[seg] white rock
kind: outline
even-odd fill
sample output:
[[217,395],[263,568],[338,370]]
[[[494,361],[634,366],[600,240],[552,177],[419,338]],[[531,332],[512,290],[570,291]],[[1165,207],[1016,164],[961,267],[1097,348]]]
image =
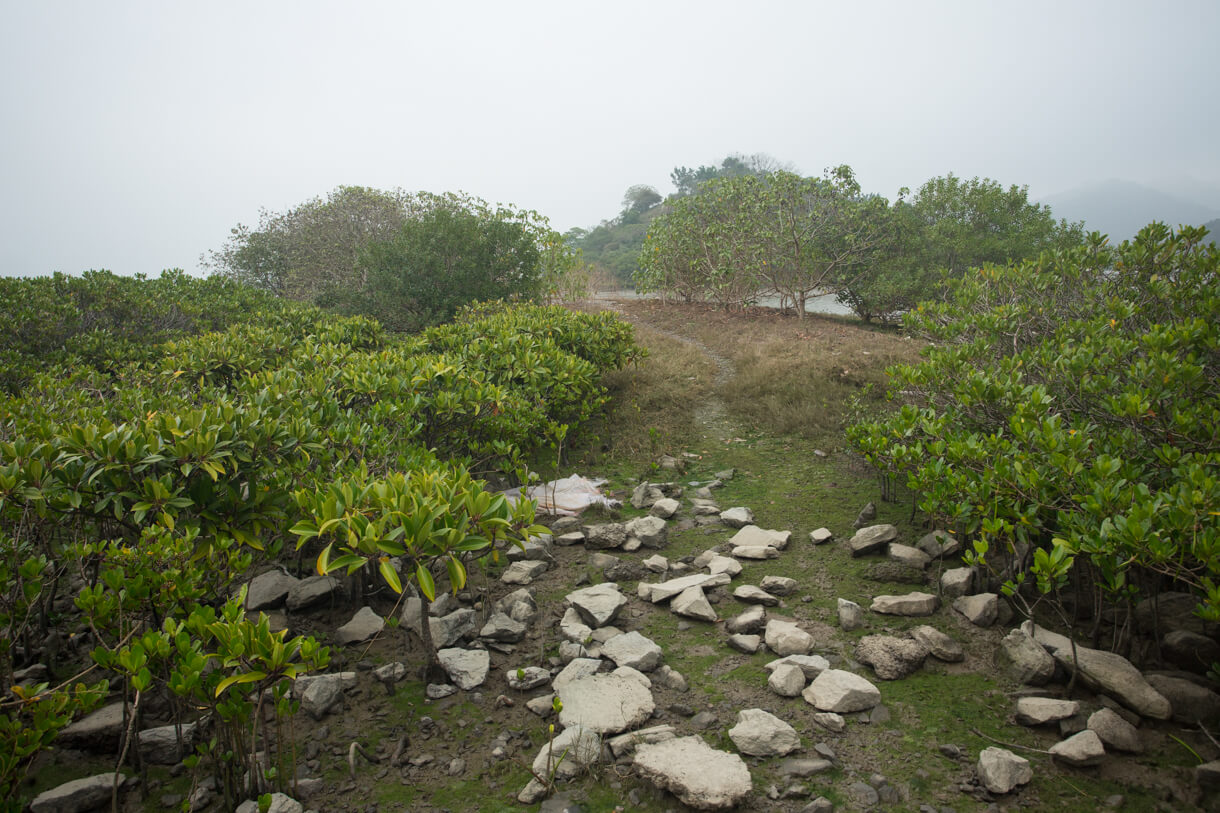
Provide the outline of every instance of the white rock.
[[670,605],[670,610],[679,615],[704,621],[713,622],[718,621],[718,616],[706,597],[701,587],[695,586],[687,589],[673,599]]
[[811,635],[798,627],[795,622],[773,618],[767,622],[765,630],[765,641],[767,645],[776,655],[783,656],[808,654],[813,647],[814,641]]
[[550,670],[535,666],[529,666],[520,668],[507,670],[506,677],[509,687],[515,690],[526,691],[544,685],[550,681]]
[[940,601],[935,595],[919,592],[913,592],[908,594],[899,596],[893,595],[883,595],[874,597],[870,610],[878,613],[911,617],[931,615],[938,609]]
[[699,736],[689,736],[655,744],[639,745],[632,761],[638,774],[660,788],[671,792],[687,805],[698,810],[727,810],[734,807],[752,792],[752,781],[748,768],[739,755],[713,749]]
[[838,618],[841,629],[845,631],[851,631],[864,627],[866,622],[862,608],[856,603],[839,597],[837,601]]
[[592,639],[593,629],[585,623],[581,613],[574,607],[568,607],[560,621],[560,633],[567,641],[583,644]]
[[947,662],[961,662],[966,657],[962,645],[948,635],[932,626],[922,625],[909,630],[911,637],[926,649],[931,655],[939,660]]
[[738,575],[742,572],[743,567],[737,559],[720,555],[716,555],[705,564],[711,574],[718,574],[723,573],[733,577]]
[[442,667],[451,679],[460,689],[469,690],[476,688],[485,681],[490,667],[489,653],[485,650],[470,650],[454,648],[440,649],[437,654]]
[[860,528],[849,541],[849,548],[852,556],[856,557],[865,555],[882,550],[892,541],[897,538],[898,532],[896,527],[891,524],[882,524]]
[[601,753],[601,737],[598,732],[577,724],[568,727],[555,736],[554,740],[543,744],[532,764],[533,773],[538,776],[569,780],[579,775],[591,765],[599,760]]
[[338,644],[343,645],[363,642],[375,637],[384,627],[384,619],[380,616],[368,605],[360,609],[348,623],[338,628],[335,633],[335,639]]
[[815,723],[835,733],[842,733],[846,728],[846,720],[840,715],[833,712],[818,712],[813,715],[813,719]]
[[785,549],[790,539],[791,532],[763,529],[754,525],[746,525],[738,530],[736,534],[729,540],[729,544],[735,547],[745,547],[768,546],[781,550]]
[[880,691],[869,681],[855,674],[841,670],[827,669],[819,674],[803,692],[804,699],[819,710],[836,712],[841,714],[869,710],[880,702]]
[[801,694],[806,685],[806,678],[804,673],[798,665],[785,662],[772,671],[768,679],[768,687],[778,695],[786,697],[795,697]]
[[773,595],[780,596],[787,596],[793,593],[797,588],[798,584],[795,579],[789,577],[769,575],[763,578],[759,585],[763,590]]
[[552,688],[557,691],[564,685],[578,679],[591,676],[598,673],[603,663],[600,659],[583,657],[572,659],[552,680]]
[[799,738],[794,728],[783,720],[761,709],[744,709],[738,713],[737,724],[728,731],[729,737],[740,751],[745,754],[762,757],[782,756],[800,748]]
[[1079,703],[1075,701],[1036,697],[1024,697],[1017,700],[1016,719],[1021,725],[1036,726],[1072,717],[1079,712]]
[[1108,708],[1103,708],[1089,716],[1087,723],[1087,728],[1095,732],[1104,745],[1111,748],[1132,753],[1142,753],[1144,749],[1144,744],[1140,736],[1138,729],[1116,712]]
[[741,528],[754,522],[754,516],[752,511],[745,507],[733,507],[720,512],[720,518],[723,523],[733,528]]
[[615,619],[628,600],[620,591],[616,583],[606,582],[569,593],[565,597],[570,604],[577,609],[585,623],[594,628],[608,624]]
[[1006,749],[992,746],[985,749],[980,753],[977,769],[980,780],[989,792],[1005,795],[1019,785],[1025,785],[1033,779],[1033,773],[1029,761]]
[[642,672],[630,666],[619,666],[609,674],[623,676],[635,680],[646,688],[652,689],[652,682],[650,678]]
[[558,685],[553,684],[563,705],[559,721],[566,727],[579,724],[602,734],[617,733],[637,727],[650,717],[655,707],[651,691],[637,681],[621,675],[595,674]]
[[276,608],[283,605],[290,591],[298,584],[300,580],[283,572],[276,567],[257,576],[248,583],[245,609],[253,611]]
[[778,549],[768,545],[760,545],[758,546],[742,546],[734,547],[731,551],[731,555],[739,559],[762,560],[778,558],[779,554]]
[[612,638],[603,644],[603,654],[620,666],[629,666],[642,672],[651,671],[659,665],[663,656],[662,649],[654,642],[635,630]]
[[[660,548],[666,543],[668,530],[664,519],[657,515],[642,517],[629,521],[625,526],[629,537],[640,540],[642,545],[651,548]],[[678,501],[670,501],[676,506]],[[665,501],[658,501],[658,505]]]
[[813,679],[831,666],[825,657],[818,655],[793,654],[771,661],[763,666],[769,673],[785,665],[794,665],[801,669],[806,679]]
[[657,603],[667,600],[693,586],[707,588],[713,586],[725,585],[731,583],[731,579],[726,573],[714,574],[705,574],[695,573],[655,584],[648,585],[648,600]]
[[656,573],[665,573],[668,569],[669,565],[666,557],[657,554],[643,560],[643,565],[650,571]]
[[506,584],[519,585],[528,585],[548,569],[547,561],[531,560],[521,560],[512,562],[501,576],[501,581]]
[[[271,795],[271,803],[266,813],[301,813],[304,809],[302,804],[283,793],[276,792]],[[260,809],[259,803],[255,800],[246,800],[235,808],[235,813],[257,813]]]
[[982,593],[980,594],[959,597],[953,603],[953,609],[962,615],[975,626],[988,627],[994,624],[998,616],[999,606],[999,595],[994,593]]
[[931,559],[927,554],[917,548],[890,542],[887,552],[888,559],[922,570],[927,567]]
[[728,636],[727,643],[729,647],[737,651],[747,654],[754,654],[762,647],[762,637],[756,634],[751,634],[739,633]]
[[1001,642],[1000,653],[1010,676],[1021,683],[1040,686],[1050,681],[1054,673],[1055,667],[1055,659],[1022,628],[1014,628]]
[[974,579],[974,569],[970,567],[961,567],[947,570],[941,575],[940,581],[941,591],[946,599],[954,599],[965,595],[970,592]]
[[760,605],[753,605],[726,622],[726,630],[730,633],[755,633],[763,631],[766,621],[766,610]]
[[676,735],[674,728],[670,725],[660,725],[627,733],[611,738],[608,744],[614,757],[618,758],[634,754],[639,745],[646,744],[654,744],[674,739]]
[[815,545],[819,545],[827,543],[833,538],[833,533],[828,529],[823,527],[810,532],[810,540]]
[[656,501],[650,509],[650,514],[655,517],[663,519],[669,519],[675,515],[680,508],[680,504],[678,500],[666,497]]
[[1102,742],[1095,731],[1086,729],[1056,744],[1049,749],[1052,756],[1061,761],[1074,767],[1085,767],[1098,764],[1105,757],[1105,750]]
[[747,603],[756,604],[760,604],[766,606],[777,606],[780,600],[775,596],[756,586],[750,585],[740,585],[733,591],[733,596],[739,600]]

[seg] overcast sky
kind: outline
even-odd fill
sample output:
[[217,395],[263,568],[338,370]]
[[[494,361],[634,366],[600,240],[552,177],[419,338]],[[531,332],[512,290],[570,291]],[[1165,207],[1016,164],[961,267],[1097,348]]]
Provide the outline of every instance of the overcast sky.
[[545,213],[556,227],[589,226],[616,214],[626,187],[646,182],[666,195],[673,166],[716,163],[729,153],[767,153],[809,175],[843,162],[853,166],[865,190],[887,195],[947,172],[1028,185],[1034,198],[1107,178],[1220,188],[1220,2],[1029,2],[576,2],[205,2],[75,2],[0,0],[0,273],[19,276],[102,268],[129,274],[178,267],[197,272],[200,253],[221,246],[235,223],[256,224],[260,207],[281,211],[344,184],[440,192],[458,190]]

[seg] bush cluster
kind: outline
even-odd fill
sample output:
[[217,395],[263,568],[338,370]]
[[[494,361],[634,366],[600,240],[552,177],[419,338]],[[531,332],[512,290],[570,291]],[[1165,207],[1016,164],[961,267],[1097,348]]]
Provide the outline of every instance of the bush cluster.
[[[496,470],[520,473],[603,403],[600,373],[637,357],[630,328],[612,319],[548,307],[470,309],[456,322],[397,342],[376,322],[268,300],[228,282],[209,288],[170,276],[185,289],[225,293],[232,312],[148,333],[153,342],[128,353],[128,336],[95,333],[100,351],[115,363],[97,366],[61,346],[46,353],[38,370],[34,340],[25,347],[24,391],[0,398],[0,683],[11,686],[14,669],[40,658],[52,668],[59,598],[67,594],[88,625],[92,658],[121,690],[137,718],[147,697],[162,698],[182,721],[205,709],[214,723],[200,751],[234,799],[280,785],[293,773],[283,762],[290,753],[262,723],[292,715],[295,706],[286,692],[295,674],[326,665],[327,651],[310,638],[287,639],[224,598],[252,567],[308,552],[324,573],[343,569],[369,588],[374,569],[397,591],[410,581],[430,600],[440,578],[459,590],[472,559],[520,539],[534,528],[531,503],[511,506],[476,477]],[[31,686],[0,706],[0,752],[17,755],[0,766],[0,792],[12,793],[32,758],[70,718],[101,697],[107,684],[53,686],[48,682]],[[164,278],[115,285],[127,302],[154,326]],[[35,300],[48,283],[28,280],[29,297],[14,282],[5,289],[17,299]],[[258,751],[268,752],[263,771],[253,762]],[[141,285],[151,300],[140,305]]]
[[1103,603],[1119,607],[1119,636],[1133,603],[1167,589],[1194,591],[1204,616],[1220,620],[1220,251],[1204,241],[1204,230],[1184,228],[1176,234],[1155,223],[1116,249],[1095,233],[1081,247],[1010,266],[987,266],[952,283],[948,302],[921,305],[905,323],[932,341],[922,364],[892,368],[892,396],[901,408],[882,419],[862,421],[850,429],[850,441],[889,478],[903,477],[932,523],[972,542],[975,560],[1005,576],[1007,592],[1031,605],[1046,597],[1066,619],[1116,617],[1100,612]]

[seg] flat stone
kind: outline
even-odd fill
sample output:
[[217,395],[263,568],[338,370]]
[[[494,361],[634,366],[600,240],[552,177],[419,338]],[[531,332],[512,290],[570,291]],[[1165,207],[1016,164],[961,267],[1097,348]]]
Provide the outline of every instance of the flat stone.
[[769,662],[763,666],[768,672],[772,672],[782,666],[787,665],[794,665],[801,669],[807,680],[813,679],[831,666],[826,658],[820,655],[792,654]]
[[[30,813],[83,813],[97,808],[110,801],[116,773],[108,772],[70,781],[39,794],[30,804]],[[126,782],[127,776],[118,774],[120,787]]]
[[[630,538],[638,539],[644,547],[653,548],[653,549],[663,547],[667,541],[668,528],[664,518],[655,514],[651,516],[637,518],[628,522],[625,527]],[[653,511],[659,505],[670,503],[676,506],[678,501],[665,499],[654,504]]]
[[791,725],[765,710],[755,708],[742,710],[738,714],[736,725],[729,729],[728,736],[741,753],[759,757],[783,756],[800,748],[799,736]]
[[629,535],[623,523],[606,523],[598,525],[584,527],[584,543],[586,548],[590,550],[602,550],[619,548],[626,542]]
[[810,759],[790,758],[782,761],[777,768],[781,776],[805,778],[833,769],[834,765],[830,760],[815,758]]
[[620,591],[616,583],[607,582],[568,593],[565,598],[572,607],[576,608],[585,622],[593,628],[605,626],[616,618],[628,600]]
[[913,592],[908,594],[899,596],[893,595],[882,595],[874,598],[870,609],[874,612],[885,614],[912,617],[932,615],[939,607],[940,602],[938,597],[934,595],[920,592]]
[[392,686],[405,678],[407,673],[407,668],[405,664],[399,661],[395,661],[380,666],[373,670],[374,677],[381,683]]
[[538,608],[532,590],[528,588],[519,588],[498,600],[494,605],[494,611],[505,613],[515,620],[527,624],[531,622],[537,614]]
[[729,544],[735,547],[749,547],[766,546],[773,547],[779,550],[786,548],[791,536],[791,531],[780,531],[763,529],[755,525],[746,525],[738,530],[736,534],[729,540]]
[[985,749],[980,753],[977,768],[979,779],[987,790],[996,794],[1006,794],[1018,786],[1026,784],[1032,780],[1033,774],[1029,761],[1006,749],[993,746]]
[[760,605],[753,605],[738,615],[726,621],[726,630],[730,633],[757,633],[762,631],[766,622],[766,610]]
[[[477,631],[477,621],[475,611],[470,608],[461,608],[439,618],[430,617],[428,621],[433,644],[437,648],[451,647],[462,639],[474,637]],[[418,634],[421,628],[419,618],[419,604],[416,604],[415,618],[414,623],[410,623],[404,618],[404,625]],[[418,602],[418,599],[407,599],[408,606],[412,601]],[[404,616],[407,614],[409,608],[404,608]]]
[[714,622],[718,620],[718,616],[707,599],[701,587],[695,586],[689,588],[672,599],[670,606],[671,611],[682,616],[709,622]]
[[803,630],[794,622],[773,618],[766,623],[764,639],[767,645],[776,655],[783,656],[808,654],[814,646],[814,640],[811,635]]
[[846,728],[846,719],[839,714],[832,712],[818,712],[813,715],[813,719],[816,724],[834,733],[842,733]]
[[343,695],[347,682],[342,673],[312,676],[312,680],[302,683],[302,679],[298,678],[293,688],[293,695],[300,697],[301,708],[316,720],[320,720],[343,701]]
[[1142,716],[1163,720],[1169,719],[1173,711],[1169,701],[1148,683],[1136,668],[1126,659],[1117,654],[1076,645],[1074,659],[1072,643],[1069,639],[1026,621],[1021,627],[1038,642],[1049,650],[1057,662],[1070,672],[1078,667],[1081,680],[1092,689],[1105,691]]
[[1097,734],[1099,738],[1106,747],[1131,753],[1143,753],[1144,745],[1137,728],[1116,712],[1108,708],[1103,708],[1090,715],[1087,722],[1087,728]]
[[731,578],[726,574],[722,573],[713,575],[696,573],[680,577],[656,584],[647,585],[640,583],[641,593],[647,592],[647,600],[657,603],[667,600],[693,586],[706,587],[730,584]]
[[999,595],[994,593],[982,593],[980,594],[959,597],[953,603],[953,609],[973,624],[980,627],[989,627],[996,622],[999,610]]
[[869,681],[855,674],[841,670],[827,669],[819,674],[803,692],[803,696],[806,701],[821,711],[830,711],[842,714],[869,710],[880,702],[880,691]]
[[602,659],[581,657],[571,660],[552,680],[552,688],[557,691],[564,685],[578,679],[591,676],[599,672],[603,663]]
[[530,560],[513,561],[501,576],[501,583],[515,585],[528,585],[545,572],[549,566],[546,561]]
[[947,662],[962,662],[966,656],[961,644],[945,633],[933,627],[925,625],[913,628],[910,632],[911,637],[926,649],[928,653],[939,660]]
[[783,663],[773,670],[768,678],[768,687],[777,694],[784,697],[794,697],[799,696],[806,686],[806,677],[802,669],[794,663]]
[[461,689],[469,691],[481,685],[486,680],[490,666],[489,653],[485,650],[472,650],[452,648],[438,650],[438,656],[441,665],[455,685]]
[[856,603],[839,597],[837,601],[837,611],[840,628],[845,631],[851,631],[864,627],[866,622],[862,608]]
[[1046,685],[1054,675],[1055,659],[1022,628],[1014,628],[1001,642],[1000,655],[1007,672],[1012,678],[1021,683],[1037,686]]
[[1020,724],[1028,726],[1038,726],[1072,717],[1079,712],[1079,703],[1075,701],[1038,697],[1024,697],[1017,700],[1016,719]]
[[654,641],[635,631],[613,637],[602,646],[603,654],[620,666],[629,666],[642,672],[651,671],[659,665],[663,656],[662,650]]
[[1052,756],[1061,761],[1074,767],[1084,767],[1099,764],[1105,755],[1104,744],[1093,730],[1085,730],[1066,739],[1052,746],[1049,750]]
[[721,522],[733,528],[741,528],[754,523],[754,517],[753,513],[749,508],[743,507],[732,507],[721,512],[719,516]]
[[752,792],[752,780],[747,766],[740,756],[714,749],[698,736],[689,736],[655,744],[646,744],[638,747],[632,763],[639,775],[663,790],[671,791],[683,803],[697,810],[727,810],[734,807]]
[[340,581],[332,576],[313,576],[308,578],[301,580],[291,587],[286,599],[287,609],[291,612],[303,610],[317,605],[327,600],[340,589]]
[[583,530],[579,530],[560,534],[554,537],[554,544],[558,546],[564,547],[583,544],[585,540],[585,534]]
[[810,532],[810,541],[815,545],[825,544],[833,539],[833,534],[829,529],[822,527]]
[[91,750],[107,750],[116,749],[124,729],[124,704],[120,701],[105,706],[72,723],[62,730],[56,739],[58,744]]
[[506,671],[506,679],[511,689],[522,691],[527,691],[546,684],[551,678],[549,670],[536,666],[528,666]]
[[[284,793],[276,792],[269,795],[271,799],[266,813],[303,813],[304,808],[302,804]],[[246,800],[235,808],[235,813],[259,813],[260,809],[259,801],[254,800]]]
[[890,542],[887,552],[887,557],[892,560],[911,567],[921,569],[926,568],[931,561],[931,557],[917,548]]
[[849,541],[849,548],[852,556],[857,557],[866,555],[883,550],[892,541],[897,538],[898,532],[895,526],[891,524],[882,524],[860,528]]
[[762,647],[762,640],[761,636],[754,634],[737,633],[730,635],[727,641],[728,646],[737,651],[747,654],[754,654]]
[[560,633],[567,641],[584,644],[591,639],[593,631],[591,627],[584,623],[584,619],[581,613],[574,607],[568,607],[560,621]]
[[640,745],[664,742],[677,738],[675,730],[672,725],[659,725],[619,735],[610,739],[608,743],[611,752],[616,759],[633,755]]
[[794,579],[789,577],[777,576],[770,575],[763,578],[759,585],[761,589],[775,596],[787,596],[795,592],[798,586],[798,582]]
[[678,500],[671,498],[665,497],[658,500],[651,506],[650,511],[651,516],[664,520],[672,518],[680,510],[680,504]]
[[272,569],[255,577],[248,583],[246,599],[244,607],[248,610],[253,611],[278,608],[284,605],[291,590],[299,584],[300,580],[277,569]]
[[857,645],[855,653],[856,659],[872,667],[877,676],[884,680],[894,680],[903,678],[915,672],[922,666],[928,651],[915,640],[883,635],[869,635],[862,638]]
[[567,780],[577,777],[600,758],[602,742],[600,733],[579,724],[566,727],[560,734],[556,734],[553,741],[544,743],[532,764],[533,775],[563,780]]
[[974,580],[975,570],[970,567],[960,567],[947,570],[941,575],[940,582],[941,592],[947,600],[955,599],[970,593]]
[[375,636],[384,628],[385,622],[371,607],[365,606],[358,611],[348,623],[338,628],[335,633],[335,641],[340,645],[345,645],[366,642]]
[[717,555],[708,561],[705,565],[711,574],[726,574],[732,578],[742,573],[743,567],[737,559],[725,556]]
[[756,604],[760,604],[764,606],[777,606],[779,603],[779,598],[756,586],[750,585],[740,585],[733,591],[733,596],[739,600],[747,603]]
[[643,564],[650,572],[657,573],[663,573],[667,572],[669,565],[668,560],[663,556],[657,554],[643,560]]
[[511,545],[506,552],[506,557],[509,562],[524,561],[548,561],[551,557],[551,548],[553,544],[553,536],[549,534],[543,534],[536,536],[531,536],[520,545]]
[[754,546],[739,546],[732,548],[731,555],[739,559],[758,560],[774,559],[779,557],[779,551],[775,547],[767,545],[756,545]]
[[526,625],[515,620],[506,614],[502,613],[495,613],[490,617],[485,625],[480,629],[479,637],[488,640],[509,643],[514,643],[522,640],[525,636],[527,629]]
[[552,683],[563,705],[559,715],[560,721],[565,727],[580,724],[601,734],[617,733],[638,727],[650,717],[655,707],[651,691],[633,679],[621,675],[596,674],[560,684]]

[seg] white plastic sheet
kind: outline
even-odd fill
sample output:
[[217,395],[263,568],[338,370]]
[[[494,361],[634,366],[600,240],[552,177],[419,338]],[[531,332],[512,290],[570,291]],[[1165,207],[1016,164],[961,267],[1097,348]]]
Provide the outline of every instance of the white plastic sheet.
[[[530,499],[535,500],[541,513],[562,516],[576,516],[592,504],[599,504],[612,508],[619,508],[622,502],[605,497],[599,489],[608,481],[601,479],[591,479],[578,475],[571,476],[531,486],[526,490],[526,496]],[[518,487],[503,492],[508,499],[514,503],[521,498],[522,489]]]

